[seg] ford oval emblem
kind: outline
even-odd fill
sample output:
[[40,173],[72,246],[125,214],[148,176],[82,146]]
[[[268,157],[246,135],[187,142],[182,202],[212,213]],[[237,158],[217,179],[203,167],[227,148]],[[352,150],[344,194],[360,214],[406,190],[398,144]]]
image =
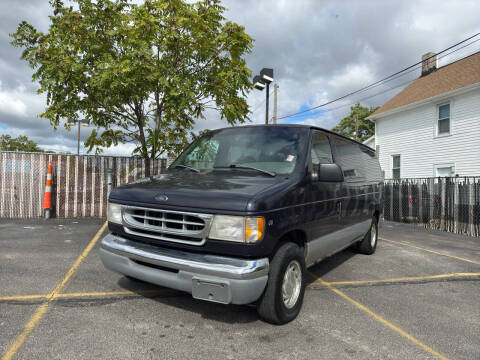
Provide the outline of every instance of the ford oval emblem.
[[155,197],[154,199],[158,201],[166,201],[168,200],[168,196],[161,194],[160,194],[156,196]]

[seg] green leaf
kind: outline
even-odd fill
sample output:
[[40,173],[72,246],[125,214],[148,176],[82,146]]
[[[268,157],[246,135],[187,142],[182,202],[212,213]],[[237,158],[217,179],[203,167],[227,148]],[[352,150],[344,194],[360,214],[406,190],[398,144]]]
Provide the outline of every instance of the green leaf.
[[34,71],[32,80],[39,83],[39,93],[46,93],[46,109],[40,116],[49,119],[54,128],[64,123],[66,118],[91,119],[92,131],[85,144],[89,151],[101,152],[103,148],[125,142],[132,142],[136,145],[134,153],[146,158],[155,158],[168,152],[178,152],[184,147],[196,122],[205,119],[205,113],[211,106],[216,108],[229,125],[248,121],[249,110],[245,98],[252,88],[250,83],[251,71],[247,68],[244,56],[251,52],[253,41],[244,31],[244,27],[224,19],[225,9],[218,0],[203,0],[193,4],[183,0],[156,1],[150,0],[138,5],[122,0],[74,0],[75,6],[67,7],[59,0],[51,0],[53,15],[49,17],[50,25],[47,33],[40,32],[26,22],[19,23],[15,33],[11,34],[12,45],[23,48],[22,57]]

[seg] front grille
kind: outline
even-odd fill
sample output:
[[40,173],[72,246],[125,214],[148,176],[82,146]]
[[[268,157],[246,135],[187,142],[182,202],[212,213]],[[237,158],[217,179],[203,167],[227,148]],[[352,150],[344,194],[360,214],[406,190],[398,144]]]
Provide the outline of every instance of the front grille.
[[200,245],[204,243],[207,237],[213,215],[173,211],[155,209],[138,207],[124,206],[123,213],[124,228],[127,233],[139,236],[142,236],[157,240]]

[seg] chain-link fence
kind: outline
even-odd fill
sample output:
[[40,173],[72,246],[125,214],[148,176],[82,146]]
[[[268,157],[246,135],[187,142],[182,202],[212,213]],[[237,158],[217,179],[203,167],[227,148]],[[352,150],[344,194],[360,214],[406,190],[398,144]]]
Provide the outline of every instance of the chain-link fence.
[[[113,187],[141,178],[145,176],[145,163],[141,158],[133,157],[82,156],[32,153],[6,152],[0,152],[0,218],[36,218],[43,217],[42,204],[45,187],[47,168],[50,161],[53,165],[52,208],[52,215],[60,218],[91,217],[106,217],[107,183],[107,169],[112,169]],[[159,174],[165,167],[167,162],[163,159],[150,161],[150,173],[154,175]]]
[[[45,187],[47,168],[50,160],[53,164],[53,181],[52,192],[53,216],[60,218],[93,217],[106,217],[107,181],[107,169],[112,169],[113,187],[141,178],[145,176],[145,163],[141,158],[131,157],[85,156],[10,152],[0,152],[0,218],[38,218],[43,216],[42,204]],[[480,177],[455,177],[451,178],[425,178],[386,180],[384,188],[385,193],[384,218],[393,221],[423,225],[428,228],[475,236],[480,236]],[[155,175],[161,173],[166,166],[166,159],[150,161],[150,174]]]
[[446,231],[474,236],[480,236],[480,177],[446,177],[444,178],[421,178],[390,180],[385,181],[385,191],[384,218],[393,221],[423,225],[427,228]]

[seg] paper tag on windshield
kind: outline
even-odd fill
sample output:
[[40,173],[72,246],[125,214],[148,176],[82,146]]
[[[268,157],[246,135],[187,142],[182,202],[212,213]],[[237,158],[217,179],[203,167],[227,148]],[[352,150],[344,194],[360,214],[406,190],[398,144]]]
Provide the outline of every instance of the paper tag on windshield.
[[288,155],[285,160],[285,161],[290,162],[292,162],[295,158],[295,156],[293,155]]

